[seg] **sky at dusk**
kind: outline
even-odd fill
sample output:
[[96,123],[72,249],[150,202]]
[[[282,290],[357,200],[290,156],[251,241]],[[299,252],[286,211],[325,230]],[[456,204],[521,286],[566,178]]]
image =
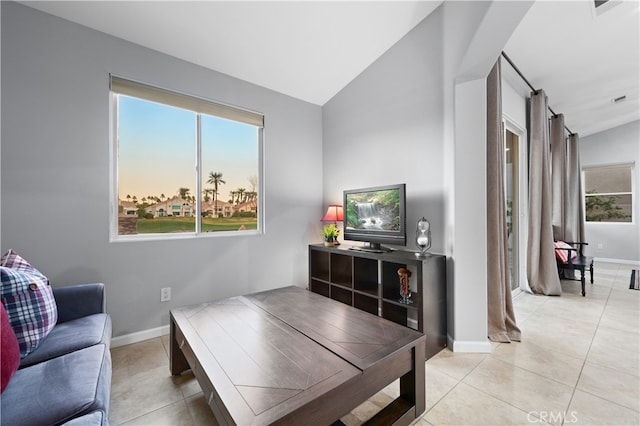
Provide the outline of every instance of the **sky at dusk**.
[[[170,197],[177,194],[180,187],[190,188],[190,195],[195,195],[196,133],[196,113],[119,94],[118,163],[118,191],[120,199],[126,199],[127,195],[136,196],[139,201],[144,197],[164,195]],[[210,171],[221,173],[226,184],[219,186],[219,200],[229,201],[229,192],[241,188],[251,191],[250,176],[258,176],[258,129],[254,126],[210,116],[202,115],[202,189],[214,187],[206,182]]]

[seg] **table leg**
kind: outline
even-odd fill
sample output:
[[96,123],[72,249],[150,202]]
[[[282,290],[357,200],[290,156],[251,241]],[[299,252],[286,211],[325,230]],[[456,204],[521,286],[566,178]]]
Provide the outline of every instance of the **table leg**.
[[176,325],[172,317],[170,320],[170,349],[169,353],[170,357],[170,369],[172,375],[178,375],[184,371],[188,370],[190,367],[187,360],[184,355],[176,339]]
[[407,373],[400,378],[400,394],[402,398],[415,405],[415,418],[419,417],[426,409],[425,380],[425,344],[422,342],[413,348],[412,360],[413,366],[412,370]]

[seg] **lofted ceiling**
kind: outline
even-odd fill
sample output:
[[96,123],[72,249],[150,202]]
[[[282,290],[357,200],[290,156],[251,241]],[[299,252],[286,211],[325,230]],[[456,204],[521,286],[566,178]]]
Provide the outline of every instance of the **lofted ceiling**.
[[[170,55],[318,105],[323,105],[443,2],[438,1],[57,1],[21,1],[26,5],[100,31]],[[567,1],[538,1],[532,7],[512,36],[504,50],[536,89],[544,88],[554,112],[565,114],[565,122],[572,131],[584,136],[639,119],[640,107],[639,85],[640,77],[640,1],[611,1],[596,13],[591,0]],[[503,73],[524,96],[530,90],[505,63]],[[627,99],[615,105],[613,99],[624,95]]]
[[152,49],[315,104],[323,105],[441,4],[441,1],[239,1],[21,1],[26,5]]
[[[625,1],[610,1],[596,10],[592,0],[574,1],[538,1],[530,8],[503,50],[511,59],[535,89],[543,89],[548,97],[549,105],[556,114],[564,114],[567,127],[582,137],[640,119],[640,4],[637,0]],[[523,94],[529,94],[531,90],[513,71],[509,65],[503,64],[503,72]],[[623,101],[616,103],[612,100],[626,95]]]

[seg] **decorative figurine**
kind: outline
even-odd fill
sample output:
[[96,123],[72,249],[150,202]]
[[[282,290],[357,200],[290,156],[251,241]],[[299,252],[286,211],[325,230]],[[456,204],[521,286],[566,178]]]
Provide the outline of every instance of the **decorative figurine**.
[[411,304],[414,302],[411,300],[410,279],[412,272],[404,268],[399,268],[397,272],[400,278],[400,294],[402,298],[398,301],[401,303],[406,304]]

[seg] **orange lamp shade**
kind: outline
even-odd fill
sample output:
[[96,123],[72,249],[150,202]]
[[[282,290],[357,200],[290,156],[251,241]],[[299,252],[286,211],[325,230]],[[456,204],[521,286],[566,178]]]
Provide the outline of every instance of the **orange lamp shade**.
[[343,221],[343,208],[341,205],[337,205],[329,205],[327,211],[321,221],[330,222],[334,222]]

